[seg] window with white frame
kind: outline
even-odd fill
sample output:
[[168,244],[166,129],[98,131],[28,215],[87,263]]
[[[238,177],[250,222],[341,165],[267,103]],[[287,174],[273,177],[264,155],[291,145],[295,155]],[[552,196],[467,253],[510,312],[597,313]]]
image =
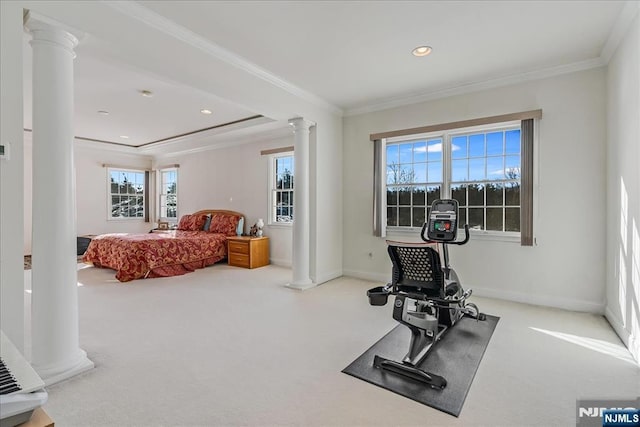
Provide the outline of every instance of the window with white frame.
[[170,169],[164,169],[160,170],[159,205],[159,216],[161,220],[177,221],[177,196],[178,198],[177,187],[178,171],[175,167]]
[[433,201],[441,197],[443,181],[443,170],[442,137],[434,137],[386,144],[387,176],[387,226],[396,227],[421,227],[425,220],[425,215]]
[[145,216],[145,171],[115,169],[109,168],[108,173],[109,197],[108,218],[113,219],[143,219]]
[[471,129],[461,129],[418,136],[387,139],[386,148],[386,183],[387,227],[399,229],[413,227],[421,227],[429,213],[431,203],[437,198],[453,198],[459,201],[460,224],[468,223],[471,229],[493,232],[520,232],[521,140],[520,123],[478,127]]
[[451,171],[450,192],[451,198],[459,200],[461,223],[468,223],[471,229],[493,231],[520,232],[520,187],[521,179],[520,130],[519,124],[517,127],[497,129],[486,132],[463,133],[451,136]]
[[294,218],[294,210],[293,206],[294,192],[294,157],[292,153],[286,153],[273,156],[270,161],[270,184],[271,188],[270,207],[270,224],[289,224],[293,222]]

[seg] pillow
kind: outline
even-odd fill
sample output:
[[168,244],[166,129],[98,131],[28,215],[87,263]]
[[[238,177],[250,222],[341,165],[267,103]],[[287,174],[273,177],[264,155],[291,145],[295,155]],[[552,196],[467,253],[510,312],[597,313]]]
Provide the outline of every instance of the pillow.
[[210,222],[209,232],[223,234],[227,236],[235,236],[237,233],[237,228],[239,223],[240,217],[235,215],[223,214],[213,214],[211,218],[211,224]]
[[211,218],[211,214],[207,214],[206,217],[206,219],[203,228],[201,229],[207,232],[210,226]]
[[244,217],[240,217],[237,228],[236,229],[236,233],[239,237],[240,236],[243,234],[244,230]]
[[206,215],[187,214],[189,215],[183,215],[178,225],[178,230],[189,231],[197,231],[202,230],[206,219]]

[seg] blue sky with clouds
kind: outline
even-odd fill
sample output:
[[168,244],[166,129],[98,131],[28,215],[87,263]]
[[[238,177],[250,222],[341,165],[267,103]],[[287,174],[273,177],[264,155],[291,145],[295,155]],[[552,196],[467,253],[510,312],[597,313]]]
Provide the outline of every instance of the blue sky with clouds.
[[[505,171],[520,171],[520,129],[511,130],[453,136],[451,140],[451,166],[452,182],[495,180],[506,179]],[[387,165],[399,165],[400,172],[407,176],[414,176],[414,182],[421,183],[431,183],[442,182],[443,142],[442,138],[435,138],[404,143],[392,144],[387,145]],[[393,169],[388,167],[388,183],[393,183]]]

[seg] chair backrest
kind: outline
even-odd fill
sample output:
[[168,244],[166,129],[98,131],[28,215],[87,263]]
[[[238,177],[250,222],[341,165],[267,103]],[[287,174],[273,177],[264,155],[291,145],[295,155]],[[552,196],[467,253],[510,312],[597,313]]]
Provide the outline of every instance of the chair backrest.
[[427,246],[405,246],[393,244],[389,244],[388,250],[393,266],[392,284],[400,290],[404,290],[423,293],[427,296],[440,297],[444,297],[444,277],[441,266],[440,257],[438,253],[431,247]]

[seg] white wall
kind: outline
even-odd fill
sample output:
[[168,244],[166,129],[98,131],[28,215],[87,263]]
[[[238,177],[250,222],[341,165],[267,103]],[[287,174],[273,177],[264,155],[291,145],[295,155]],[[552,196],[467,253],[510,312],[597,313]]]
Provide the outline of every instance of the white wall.
[[640,14],[637,13],[631,27],[609,63],[607,77],[608,140],[607,159],[607,223],[606,314],[608,319],[636,359],[640,361],[640,174],[639,170],[640,164]]
[[[178,175],[178,216],[204,209],[225,209],[237,211],[245,215],[245,232],[261,217],[268,223],[269,196],[268,167],[269,156],[260,155],[262,150],[293,146],[293,133],[291,136],[267,140],[262,140],[258,136],[254,141],[236,146],[232,146],[193,153],[157,158],[154,163],[158,166],[169,164],[179,164]],[[273,264],[291,266],[292,232],[291,226],[273,226],[265,225],[264,234],[270,238],[270,257]]]
[[[145,223],[142,219],[128,220],[108,220],[107,175],[107,169],[102,164],[110,164],[125,168],[142,169],[151,169],[151,158],[144,156],[113,151],[109,146],[102,147],[98,144],[84,141],[76,141],[74,147],[76,175],[76,193],[77,231],[78,235],[113,233],[119,232],[140,233],[148,232],[156,223]],[[32,233],[31,227],[32,211],[32,151],[31,134],[27,132],[24,138],[24,239],[23,254],[30,254]]]
[[77,229],[78,235],[89,234],[98,234],[122,232],[131,233],[146,233],[157,224],[153,222],[146,222],[142,219],[128,220],[108,220],[107,169],[103,164],[113,165],[117,167],[145,170],[150,170],[152,161],[150,157],[98,149],[88,146],[80,140],[75,145],[76,188],[77,206]]
[[22,251],[23,239],[23,182],[23,136],[22,63],[23,11],[20,3],[2,1],[0,5],[0,99],[0,141],[4,144],[10,144],[10,159],[0,161],[0,324],[2,329],[17,348],[24,352],[25,345],[24,334],[24,303],[25,295]]
[[[601,68],[468,94],[346,118],[344,126],[344,273],[389,282],[391,267],[386,251],[385,240],[372,236],[372,179],[373,147],[368,134],[380,132],[537,109],[543,109],[543,117],[539,123],[539,134],[537,175],[539,180],[534,231],[538,246],[522,247],[517,243],[472,239],[469,244],[451,249],[452,262],[466,287],[471,287],[478,294],[518,301],[596,312],[604,311],[605,207],[605,138],[606,124],[605,70]],[[405,240],[408,236],[387,236],[396,240]]]
[[316,140],[310,153],[311,157],[310,173],[313,187],[311,203],[311,223],[315,228],[315,232],[311,234],[313,247],[311,270],[312,279],[317,283],[322,283],[342,275],[343,245],[343,194],[344,188],[343,170],[342,119],[327,115],[326,119],[318,125],[315,131]]

